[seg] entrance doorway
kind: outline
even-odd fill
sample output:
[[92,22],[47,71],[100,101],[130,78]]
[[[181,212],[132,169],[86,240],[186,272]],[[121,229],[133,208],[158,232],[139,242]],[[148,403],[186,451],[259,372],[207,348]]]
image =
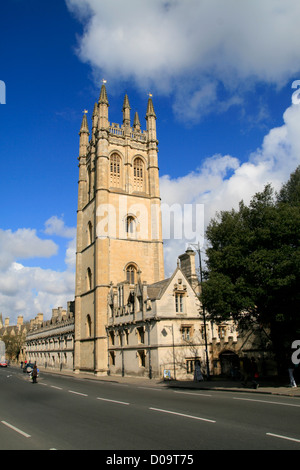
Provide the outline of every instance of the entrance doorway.
[[221,374],[235,378],[238,376],[240,368],[239,358],[237,354],[232,351],[228,350],[226,350],[219,354],[220,363],[221,367]]

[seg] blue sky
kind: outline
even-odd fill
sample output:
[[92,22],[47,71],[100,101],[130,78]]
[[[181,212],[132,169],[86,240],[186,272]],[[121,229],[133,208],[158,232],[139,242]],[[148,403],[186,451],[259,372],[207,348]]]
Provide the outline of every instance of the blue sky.
[[[0,312],[14,321],[20,313],[28,320],[41,311],[48,318],[52,309],[74,299],[74,265],[78,167],[78,136],[83,110],[87,109],[90,122],[94,104],[99,95],[102,77],[106,79],[109,102],[109,120],[122,123],[122,105],[125,92],[129,97],[132,118],[137,109],[144,130],[148,92],[152,93],[157,119],[162,202],[167,203],[204,204],[206,225],[218,210],[232,209],[243,198],[246,202],[269,181],[278,189],[300,162],[300,113],[298,104],[292,104],[292,82],[300,78],[299,22],[300,6],[298,0],[247,0],[240,2],[233,0],[180,0],[116,0],[112,3],[106,0],[10,0],[1,4],[0,29],[0,79],[6,84],[6,104],[0,104],[1,201],[0,248]],[[176,267],[176,258],[185,248],[187,240],[165,240],[166,276]]]

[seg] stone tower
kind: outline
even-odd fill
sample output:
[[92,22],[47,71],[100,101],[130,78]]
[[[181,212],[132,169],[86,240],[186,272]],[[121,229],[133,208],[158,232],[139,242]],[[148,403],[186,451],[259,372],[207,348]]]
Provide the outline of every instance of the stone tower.
[[77,231],[75,312],[75,371],[92,371],[98,375],[106,374],[108,367],[107,333],[108,297],[110,286],[119,282],[126,281],[130,284],[135,284],[140,276],[150,284],[164,279],[163,249],[160,206],[159,175],[157,152],[156,119],[152,100],[149,96],[146,116],[146,130],[142,131],[138,114],[136,113],[131,127],[129,96],[125,95],[123,106],[123,124],[109,123],[108,114],[109,105],[105,86],[103,83],[98,103],[94,106],[91,135],[89,131],[86,114],[84,114],[80,131]]

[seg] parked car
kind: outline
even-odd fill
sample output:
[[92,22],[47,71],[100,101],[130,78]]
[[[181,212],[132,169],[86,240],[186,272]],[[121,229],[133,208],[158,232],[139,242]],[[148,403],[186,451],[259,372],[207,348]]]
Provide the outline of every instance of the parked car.
[[7,367],[8,365],[7,361],[1,361],[0,363],[0,367]]

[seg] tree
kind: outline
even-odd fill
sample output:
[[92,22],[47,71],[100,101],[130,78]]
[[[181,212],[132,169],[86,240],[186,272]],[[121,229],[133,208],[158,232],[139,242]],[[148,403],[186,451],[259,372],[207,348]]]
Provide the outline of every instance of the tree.
[[300,204],[300,166],[298,166],[296,170],[292,173],[288,182],[282,186],[282,187],[277,197],[277,201],[280,203],[287,203],[291,205],[296,205],[296,206]]
[[26,334],[22,333],[11,335],[13,334],[6,334],[1,337],[2,341],[4,341],[6,349],[6,358],[12,360],[18,359],[21,350],[24,344]]
[[284,355],[300,331],[300,196],[300,171],[299,167],[277,196],[271,186],[267,185],[263,192],[255,194],[248,207],[240,201],[239,210],[223,211],[209,223],[206,234],[209,245],[207,252],[207,270],[202,288],[202,300],[213,321],[235,320],[239,325],[255,323],[264,328],[268,328],[279,365],[283,362]]

